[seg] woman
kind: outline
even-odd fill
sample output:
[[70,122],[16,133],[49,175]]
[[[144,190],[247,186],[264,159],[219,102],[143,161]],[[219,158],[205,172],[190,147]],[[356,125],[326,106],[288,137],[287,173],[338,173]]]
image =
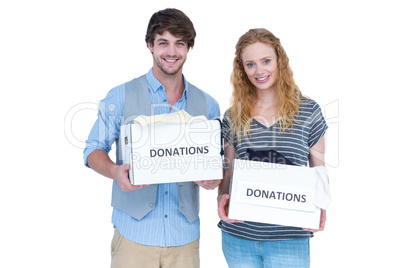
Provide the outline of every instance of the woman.
[[324,165],[324,154],[325,146],[324,137],[327,126],[318,104],[302,95],[293,78],[293,73],[289,65],[289,60],[278,38],[266,29],[251,29],[240,38],[237,44],[231,79],[233,86],[232,102],[231,106],[226,112],[223,121],[223,133],[225,141],[225,161],[226,165],[224,178],[219,188],[218,203],[218,212],[221,220],[218,226],[222,229],[222,248],[227,262],[230,268],[243,267],[309,267],[310,260],[309,253],[309,238],[313,237],[313,232],[325,229],[326,212],[322,211],[319,230],[310,230],[293,227],[251,222],[244,222],[227,218],[228,212],[229,189],[233,159],[248,159],[250,149],[257,152],[272,151],[284,157],[286,161],[299,166],[313,166]]

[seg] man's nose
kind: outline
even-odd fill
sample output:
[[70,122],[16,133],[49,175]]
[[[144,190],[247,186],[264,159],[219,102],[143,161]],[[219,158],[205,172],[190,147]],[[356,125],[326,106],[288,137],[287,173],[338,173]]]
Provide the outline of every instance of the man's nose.
[[175,56],[176,54],[176,48],[175,44],[172,44],[168,46],[168,51],[167,51],[169,56]]

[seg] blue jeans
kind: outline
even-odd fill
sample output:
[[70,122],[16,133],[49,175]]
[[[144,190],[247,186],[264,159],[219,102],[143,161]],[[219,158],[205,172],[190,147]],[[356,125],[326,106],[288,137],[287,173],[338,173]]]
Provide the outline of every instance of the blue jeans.
[[310,267],[310,255],[309,238],[284,240],[278,241],[253,241],[239,238],[226,233],[222,231],[222,248],[226,261],[230,268],[306,268]]

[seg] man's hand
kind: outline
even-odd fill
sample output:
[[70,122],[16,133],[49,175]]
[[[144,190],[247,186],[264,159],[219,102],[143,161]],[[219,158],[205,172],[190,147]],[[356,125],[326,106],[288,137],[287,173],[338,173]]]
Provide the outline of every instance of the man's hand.
[[132,185],[130,181],[128,176],[128,172],[130,168],[130,164],[123,164],[125,165],[117,166],[116,169],[115,168],[113,179],[116,180],[120,187],[122,191],[127,192],[128,192],[142,188],[147,186],[149,185]]
[[199,185],[201,187],[207,190],[212,190],[214,189],[220,184],[221,180],[205,180],[201,181],[195,181],[195,183]]
[[102,150],[98,149],[91,153],[88,157],[88,166],[92,168],[92,169],[106,177],[110,178],[116,181],[119,185],[122,191],[127,192],[140,189],[148,185],[132,185],[129,179],[129,173],[130,165],[128,164],[120,165],[120,166],[116,164],[111,160],[106,152]]

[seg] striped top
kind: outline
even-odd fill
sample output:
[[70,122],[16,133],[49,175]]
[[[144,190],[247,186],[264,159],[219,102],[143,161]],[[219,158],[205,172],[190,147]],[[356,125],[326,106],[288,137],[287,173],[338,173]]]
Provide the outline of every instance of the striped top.
[[[284,156],[296,165],[301,166],[308,166],[309,149],[316,144],[324,135],[328,127],[323,116],[319,105],[314,101],[309,99],[303,98],[299,108],[299,115],[295,118],[297,123],[293,122],[293,128],[282,132],[278,123],[276,123],[268,128],[255,119],[253,121],[250,127],[250,134],[237,142],[236,136],[231,134],[230,121],[228,114],[230,110],[226,111],[223,121],[223,136],[226,141],[236,149],[236,159],[247,159],[246,153],[247,147],[257,151],[275,150]],[[237,237],[257,241],[270,241],[313,237],[313,233],[303,230],[302,228],[252,222],[230,223],[220,221],[218,225],[222,231]]]

